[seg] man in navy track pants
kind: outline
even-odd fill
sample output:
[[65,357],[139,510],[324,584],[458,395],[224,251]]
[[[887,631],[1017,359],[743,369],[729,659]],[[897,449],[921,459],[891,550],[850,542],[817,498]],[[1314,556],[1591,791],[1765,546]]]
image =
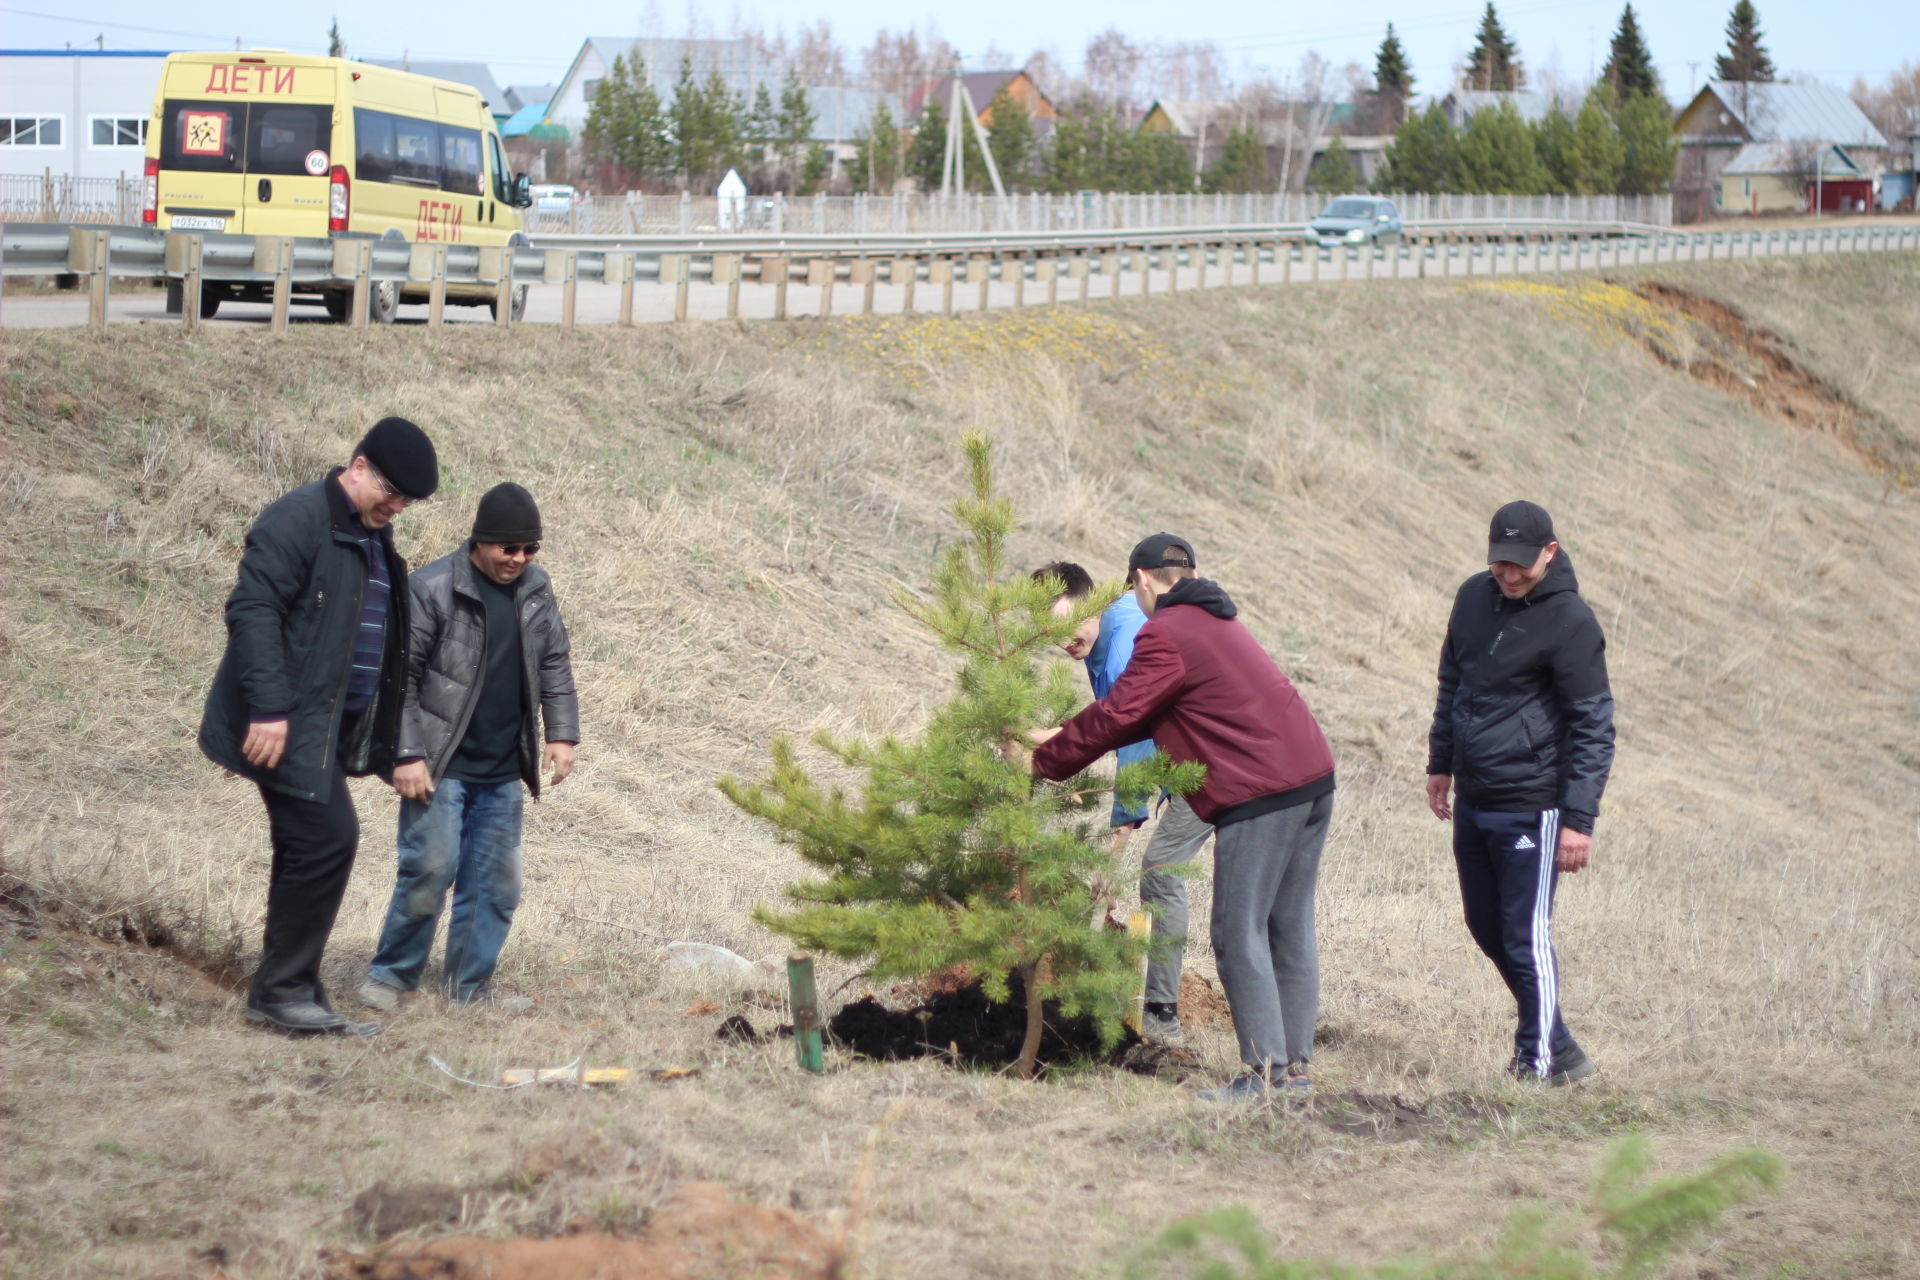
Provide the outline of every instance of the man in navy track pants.
[[1518,1023],[1510,1072],[1518,1078],[1560,1085],[1592,1075],[1596,1069],[1566,1028],[1560,1012],[1558,966],[1551,932],[1557,875],[1588,866],[1592,832],[1613,757],[1613,702],[1607,676],[1604,638],[1592,610],[1580,596],[1569,556],[1556,540],[1547,511],[1521,500],[1502,506],[1491,521],[1487,572],[1474,575],[1458,590],[1441,654],[1436,707],[1430,731],[1427,800],[1436,817],[1454,822],[1453,846],[1469,930],[1516,998]]

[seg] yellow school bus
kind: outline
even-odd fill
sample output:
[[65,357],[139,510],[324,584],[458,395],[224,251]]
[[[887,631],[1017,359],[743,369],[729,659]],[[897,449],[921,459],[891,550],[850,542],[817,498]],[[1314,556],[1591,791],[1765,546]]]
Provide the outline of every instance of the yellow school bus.
[[[531,203],[527,176],[509,174],[495,123],[479,93],[470,86],[338,58],[256,51],[172,53],[165,61],[147,135],[143,221],[162,230],[297,237],[370,238],[492,246],[525,243],[523,209]],[[390,323],[401,302],[426,300],[426,290],[388,281],[370,289],[369,317]],[[201,314],[211,316],[225,298],[264,299],[265,285],[205,279]],[[304,296],[323,302],[337,319],[348,315],[351,289],[331,289]],[[492,306],[492,289],[448,288],[448,301]],[[513,299],[514,319],[525,308],[524,286]]]

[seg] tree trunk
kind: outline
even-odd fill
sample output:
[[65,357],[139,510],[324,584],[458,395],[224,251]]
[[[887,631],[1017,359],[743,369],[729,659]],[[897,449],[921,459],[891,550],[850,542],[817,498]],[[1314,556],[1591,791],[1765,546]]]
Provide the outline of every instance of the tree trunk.
[[1040,990],[1044,961],[1037,961],[1018,968],[1025,988],[1027,1018],[1025,1033],[1016,1066],[1022,1079],[1033,1079],[1037,1073],[1037,1056],[1043,1032],[1043,1005]]

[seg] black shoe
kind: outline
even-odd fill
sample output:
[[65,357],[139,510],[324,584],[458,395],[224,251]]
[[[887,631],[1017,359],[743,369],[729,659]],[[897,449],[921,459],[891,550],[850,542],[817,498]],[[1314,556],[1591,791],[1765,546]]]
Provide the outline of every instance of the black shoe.
[[1579,1047],[1575,1046],[1553,1058],[1550,1064],[1546,1080],[1550,1086],[1559,1087],[1593,1076],[1597,1073],[1597,1068]]
[[380,1034],[382,1024],[370,1022],[352,1022],[311,1000],[268,1003],[249,1003],[244,1010],[245,1017],[250,1021],[295,1034],[330,1034],[365,1037]]

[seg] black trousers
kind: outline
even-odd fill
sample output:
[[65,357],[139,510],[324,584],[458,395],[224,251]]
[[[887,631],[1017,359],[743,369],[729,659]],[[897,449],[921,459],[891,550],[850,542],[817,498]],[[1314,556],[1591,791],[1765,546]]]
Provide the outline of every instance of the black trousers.
[[359,824],[348,789],[346,773],[337,759],[332,764],[326,793],[314,802],[261,787],[269,822],[273,852],[261,962],[251,984],[250,1004],[311,1000],[330,1009],[319,972],[322,956],[341,903],[357,849]]

